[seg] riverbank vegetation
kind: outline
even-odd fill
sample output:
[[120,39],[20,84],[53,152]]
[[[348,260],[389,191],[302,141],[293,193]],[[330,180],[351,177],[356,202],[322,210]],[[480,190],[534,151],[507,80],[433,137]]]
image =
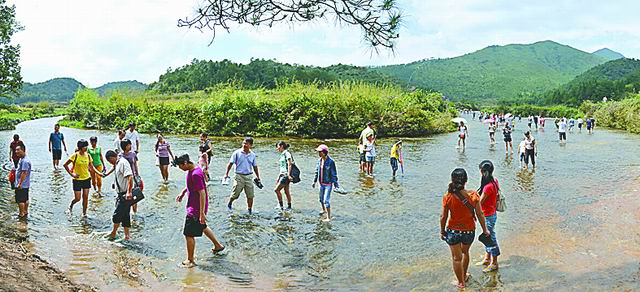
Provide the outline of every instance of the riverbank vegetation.
[[116,92],[103,98],[94,91],[87,89],[79,90],[69,106],[68,113],[62,124],[69,126],[103,129],[123,128],[130,122],[135,122],[141,132],[152,132],[188,134],[207,132],[212,135],[221,136],[251,135],[258,136],[288,136],[330,138],[356,137],[368,121],[373,121],[377,124],[379,133],[388,136],[420,136],[451,131],[454,125],[449,120],[457,114],[452,103],[444,101],[441,94],[417,90],[409,92],[392,85],[376,85],[360,82],[309,83],[294,82],[276,86],[272,89],[244,89],[232,84],[219,84],[204,90],[186,93],[158,94],[151,92],[135,95]]
[[22,106],[4,104],[0,103],[0,130],[10,130],[14,129],[16,125],[22,122],[34,119],[55,116],[64,114],[64,108],[45,102],[40,103],[32,103],[21,105]]
[[640,94],[630,95],[628,98],[618,101],[592,103],[594,102],[585,102],[580,108],[587,116],[594,117],[596,120],[598,125],[628,131],[632,133],[640,134]]

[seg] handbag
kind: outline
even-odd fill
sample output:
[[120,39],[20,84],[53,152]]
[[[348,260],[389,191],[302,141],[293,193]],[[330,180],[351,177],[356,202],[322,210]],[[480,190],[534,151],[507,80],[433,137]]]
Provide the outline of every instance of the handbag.
[[[131,192],[133,197],[131,201],[132,202],[127,202],[131,205],[133,205],[144,199],[145,197],[139,185],[142,182],[140,177],[138,176],[134,176],[133,179],[134,183],[134,187],[133,187]],[[117,175],[116,173],[115,175],[115,182],[117,186],[117,190],[119,191],[120,190],[120,186],[118,182]],[[116,166],[119,162],[119,158],[116,164]],[[136,179],[140,181],[138,183]]]
[[292,179],[291,182],[295,184],[295,183],[299,183],[301,180],[300,176],[301,174],[301,173],[295,162],[292,155],[291,175]]
[[11,189],[15,189],[16,187],[15,185],[16,171],[15,169],[11,169],[8,174],[8,180],[10,183]]
[[507,204],[504,196],[501,192],[499,188],[498,189],[498,197],[496,207],[496,211],[500,212],[504,212],[507,208]]

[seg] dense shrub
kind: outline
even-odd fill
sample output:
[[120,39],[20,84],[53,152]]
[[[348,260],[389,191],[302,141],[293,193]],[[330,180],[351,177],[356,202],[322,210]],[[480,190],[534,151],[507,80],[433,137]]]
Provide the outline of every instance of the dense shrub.
[[551,106],[543,106],[527,104],[520,104],[522,105],[486,107],[482,110],[493,113],[510,113],[516,116],[520,116],[524,117],[532,115],[540,115],[546,117],[557,117],[576,118],[580,117],[584,115],[579,109],[571,107],[561,105]]
[[128,122],[136,122],[140,131],[149,132],[192,133],[206,132],[219,136],[249,135],[262,136],[289,136],[333,138],[357,136],[368,120],[376,122],[380,133],[389,136],[420,136],[452,130],[453,124],[448,121],[457,114],[451,103],[443,101],[441,94],[420,91],[406,92],[396,87],[347,82],[321,86],[301,83],[286,84],[273,89],[242,90],[231,86],[220,86],[210,90],[176,95],[154,95],[149,93],[136,96],[124,96],[117,93],[108,97],[102,97],[88,89],[79,90],[69,105],[67,121],[80,122],[84,127],[106,129],[124,128]]
[[626,130],[633,133],[640,133],[640,95],[631,95],[631,96],[621,101],[599,102],[600,103],[585,102],[581,107],[589,117],[595,117],[597,125]]

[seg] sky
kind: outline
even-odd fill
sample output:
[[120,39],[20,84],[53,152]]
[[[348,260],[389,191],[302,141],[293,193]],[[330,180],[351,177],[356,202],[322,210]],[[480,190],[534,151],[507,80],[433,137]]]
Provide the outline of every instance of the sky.
[[23,79],[28,82],[40,82],[57,77],[72,77],[89,87],[97,87],[109,81],[136,80],[147,83],[155,81],[168,69],[183,66],[193,59],[230,60],[247,64],[251,58],[275,59],[282,62],[324,66],[339,63],[365,66],[406,63],[422,59],[455,57],[490,46],[551,40],[590,52],[606,47],[633,58],[640,58],[640,1],[634,0],[593,1],[589,0],[546,0],[522,1],[510,0],[397,0],[405,16],[395,52],[384,50],[377,54],[361,41],[361,31],[357,28],[336,24],[334,19],[303,24],[281,24],[269,29],[240,26],[232,28],[230,33],[219,33],[210,46],[212,32],[177,27],[177,20],[191,16],[203,0],[46,0],[9,0],[8,4],[16,4],[17,19],[26,28],[14,36],[14,43],[21,44],[21,62]]

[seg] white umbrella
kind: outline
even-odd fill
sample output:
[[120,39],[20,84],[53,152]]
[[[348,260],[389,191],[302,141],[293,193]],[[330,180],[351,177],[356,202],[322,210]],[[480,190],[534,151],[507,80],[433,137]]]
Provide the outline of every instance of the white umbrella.
[[450,121],[458,124],[461,122],[465,123],[466,125],[467,123],[466,119],[459,117],[455,118],[454,118]]
[[503,117],[507,119],[512,117],[512,114],[510,113],[508,113]]
[[485,124],[494,123],[495,121],[495,119],[486,119],[482,122]]

